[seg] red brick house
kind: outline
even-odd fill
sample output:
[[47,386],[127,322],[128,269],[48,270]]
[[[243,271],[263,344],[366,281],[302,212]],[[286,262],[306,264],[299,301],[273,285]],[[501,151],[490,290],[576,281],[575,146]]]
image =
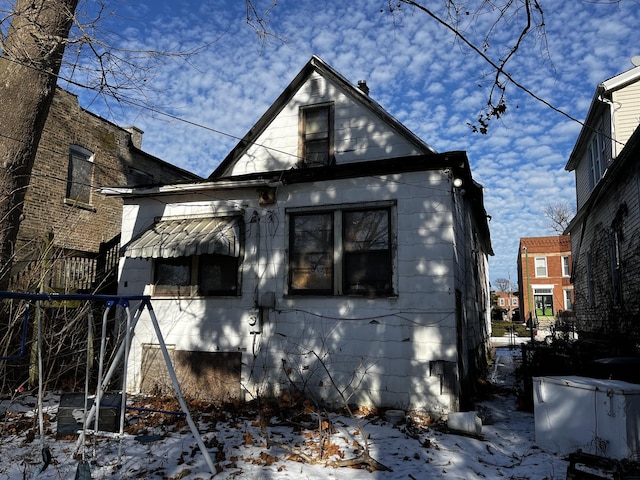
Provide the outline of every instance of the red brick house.
[[506,311],[504,315],[505,320],[511,320],[513,315],[514,310],[518,309],[520,304],[518,294],[518,292],[492,291],[492,294],[495,298],[495,306]]
[[573,287],[570,280],[571,270],[571,244],[569,235],[520,238],[517,260],[520,308],[523,321],[527,321],[530,317],[537,320],[541,326],[552,324],[555,318],[560,312],[573,310]]

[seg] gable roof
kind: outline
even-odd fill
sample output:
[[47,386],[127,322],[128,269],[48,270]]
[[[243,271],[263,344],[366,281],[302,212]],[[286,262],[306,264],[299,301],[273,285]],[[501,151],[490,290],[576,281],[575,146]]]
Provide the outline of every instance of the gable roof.
[[581,158],[582,152],[586,142],[594,131],[593,124],[609,106],[604,99],[610,99],[612,93],[636,82],[640,81],[640,65],[633,68],[608,79],[600,83],[597,87],[582,128],[575,143],[564,170],[573,171]]
[[318,57],[314,55],[269,108],[232,150],[209,177],[209,179],[218,178],[224,176],[231,166],[242,157],[250,146],[254,144],[259,136],[263,133],[273,120],[283,109],[312,74],[316,73],[330,80],[339,86],[345,94],[366,108],[384,121],[418,149],[426,153],[437,153],[434,149],[423,141],[379,105],[360,89],[351,84],[348,80]]

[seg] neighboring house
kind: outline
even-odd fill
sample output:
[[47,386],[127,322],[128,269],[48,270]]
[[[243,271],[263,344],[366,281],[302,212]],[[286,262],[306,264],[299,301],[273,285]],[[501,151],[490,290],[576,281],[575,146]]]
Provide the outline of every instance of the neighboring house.
[[[99,195],[95,189],[108,185],[148,185],[197,180],[199,177],[143,152],[141,148],[142,132],[134,127],[124,129],[80,107],[76,96],[58,87],[55,94],[39,145],[24,203],[23,215],[18,234],[12,271],[12,289],[33,292],[43,288],[47,291],[66,292],[91,292],[99,287],[104,294],[111,289],[115,294],[115,274],[110,285],[106,276],[110,262],[112,267],[117,264],[123,200]],[[47,279],[41,286],[42,275]]]
[[[124,199],[120,294],[148,294],[186,392],[206,398],[239,399],[284,395],[297,389],[324,402],[445,411],[464,407],[476,379],[484,373],[488,354],[489,309],[488,257],[492,252],[482,187],[473,180],[465,152],[437,153],[373,101],[363,81],[357,88],[315,55],[207,180],[183,186],[110,190]],[[144,312],[138,322],[129,358],[128,387],[132,391],[156,392],[165,390],[167,379],[149,316]]]
[[608,340],[618,346],[640,342],[640,188],[640,133],[637,128],[640,121],[640,65],[603,82],[597,88],[584,125],[566,165],[566,170],[576,172],[577,213],[566,230],[571,236],[574,263],[572,275],[575,288],[575,308],[577,324],[581,337]]
[[514,311],[519,308],[519,303],[518,292],[493,291],[491,292],[495,299],[495,306],[499,308],[504,311],[504,319],[511,321]]
[[541,326],[546,327],[552,325],[559,313],[573,310],[573,286],[570,281],[571,273],[571,241],[569,236],[565,235],[556,236],[520,238],[517,261],[520,311],[523,322],[528,322],[530,317]]

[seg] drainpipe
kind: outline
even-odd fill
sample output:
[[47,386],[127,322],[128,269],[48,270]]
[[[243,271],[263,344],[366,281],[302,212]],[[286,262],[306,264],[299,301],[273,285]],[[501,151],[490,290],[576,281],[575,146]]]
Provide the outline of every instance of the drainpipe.
[[534,336],[532,312],[532,305],[531,303],[532,299],[532,295],[530,281],[529,271],[528,254],[528,250],[526,246],[522,246],[525,253],[525,264],[527,284],[527,303],[529,314],[530,336],[531,338],[532,348],[534,344]]

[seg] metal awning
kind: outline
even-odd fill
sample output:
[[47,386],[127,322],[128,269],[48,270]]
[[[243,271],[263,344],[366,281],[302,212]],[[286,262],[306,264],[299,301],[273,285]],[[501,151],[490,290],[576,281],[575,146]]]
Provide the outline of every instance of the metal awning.
[[124,247],[124,256],[132,258],[165,258],[209,254],[217,254],[240,257],[242,246],[243,221],[241,216],[223,217],[193,218],[167,219],[159,221]]

